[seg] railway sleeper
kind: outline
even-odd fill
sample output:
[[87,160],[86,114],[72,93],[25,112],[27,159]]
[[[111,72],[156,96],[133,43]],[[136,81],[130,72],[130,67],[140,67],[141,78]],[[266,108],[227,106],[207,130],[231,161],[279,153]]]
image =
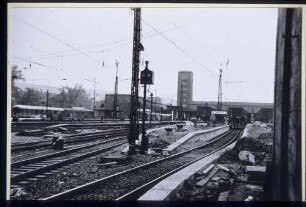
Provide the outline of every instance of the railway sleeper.
[[30,177],[34,176],[38,174],[42,174],[46,172],[69,164],[81,159],[84,159],[93,156],[102,152],[108,150],[126,143],[127,142],[123,142],[112,146],[101,149],[88,153],[78,156],[68,159],[64,160],[64,161],[49,165],[39,167],[39,168],[29,171],[13,177],[11,177],[11,183],[15,183],[19,181],[21,181],[29,177]]

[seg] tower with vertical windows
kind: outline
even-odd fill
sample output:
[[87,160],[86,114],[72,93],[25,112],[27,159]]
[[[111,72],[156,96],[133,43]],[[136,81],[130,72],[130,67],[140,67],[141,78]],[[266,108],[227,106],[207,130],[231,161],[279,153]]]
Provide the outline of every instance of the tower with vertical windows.
[[189,108],[190,104],[192,104],[193,86],[193,72],[189,71],[179,71],[178,76],[178,81],[177,100],[177,106],[185,107]]

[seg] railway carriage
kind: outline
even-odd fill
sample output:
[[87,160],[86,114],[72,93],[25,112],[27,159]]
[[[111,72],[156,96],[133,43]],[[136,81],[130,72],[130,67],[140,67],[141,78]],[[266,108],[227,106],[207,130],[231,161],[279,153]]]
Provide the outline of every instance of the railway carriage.
[[50,107],[46,108],[45,106],[40,106],[22,105],[16,105],[12,107],[12,113],[14,121],[23,119],[28,120],[44,120],[49,119],[56,120],[61,118],[64,110],[63,108],[54,107]]
[[94,111],[85,109],[82,107],[63,108],[53,107],[38,106],[22,105],[16,105],[12,107],[12,111],[13,121],[25,120],[30,121],[41,121],[45,120],[56,121],[62,121],[66,120],[71,121],[80,121],[89,118],[93,118],[94,114]]
[[230,128],[233,129],[244,129],[245,126],[247,122],[247,112],[241,107],[230,107],[229,110],[229,114]]
[[63,120],[72,121],[82,121],[89,118],[93,118],[94,114],[95,113],[91,110],[84,109],[83,107],[73,107],[71,108],[64,108],[63,116]]

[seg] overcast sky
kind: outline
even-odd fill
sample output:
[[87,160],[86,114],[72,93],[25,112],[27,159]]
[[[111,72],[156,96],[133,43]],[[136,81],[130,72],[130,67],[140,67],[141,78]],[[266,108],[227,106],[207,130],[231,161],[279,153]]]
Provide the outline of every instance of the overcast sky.
[[[149,60],[149,68],[155,72],[155,84],[148,89],[159,97],[176,99],[178,71],[188,70],[193,72],[193,100],[200,101],[217,101],[219,72],[221,62],[223,66],[223,101],[273,102],[274,86],[275,49],[277,20],[277,8],[271,8],[146,8],[142,8],[142,43],[145,49],[141,54],[142,63],[140,70],[144,69],[144,61]],[[11,64],[17,64],[22,70],[26,83],[57,86],[81,84],[86,88],[93,88],[92,82],[88,81],[95,79],[99,82],[96,86],[98,90],[114,91],[116,60],[119,60],[119,93],[130,93],[130,82],[132,63],[133,11],[128,8],[12,8],[9,19],[10,29]],[[230,63],[225,67],[228,59]]]

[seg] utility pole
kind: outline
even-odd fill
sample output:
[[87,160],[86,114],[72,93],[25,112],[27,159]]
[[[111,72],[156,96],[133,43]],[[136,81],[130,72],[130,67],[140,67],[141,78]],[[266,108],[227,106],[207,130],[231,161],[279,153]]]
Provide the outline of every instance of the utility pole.
[[161,106],[161,123],[163,120],[162,114],[163,112],[163,108]]
[[139,130],[138,115],[138,101],[139,79],[139,71],[140,55],[140,51],[143,51],[144,49],[140,41],[141,35],[141,9],[139,8],[134,8],[134,22],[133,43],[133,49],[132,70],[132,74],[131,93],[130,114],[130,118],[129,133],[128,137],[129,149],[128,154],[132,155],[136,153],[135,142],[136,139],[138,139]]
[[115,92],[114,96],[113,111],[113,115],[114,115],[113,117],[115,122],[116,122],[117,114],[117,101],[118,85],[118,67],[119,63],[116,59],[116,71],[115,86]]
[[218,98],[217,109],[218,111],[222,111],[222,64],[221,62],[220,70],[219,83]]
[[95,102],[96,94],[95,96],[96,83],[95,77],[94,79],[94,108],[93,106],[95,112],[95,106],[96,108]]
[[48,120],[48,105],[49,97],[49,93],[47,89],[46,105],[46,117]]
[[156,88],[155,90],[155,97],[154,106],[155,116],[156,114],[156,105],[157,99],[156,101],[157,95]]
[[93,80],[85,79],[86,80],[93,83],[94,91],[94,101],[93,108],[95,111],[96,105],[95,105],[96,91],[96,83],[101,83],[97,81],[96,81],[95,77]]
[[150,117],[150,124],[152,121],[152,117],[153,103],[153,93],[150,94],[151,100],[151,104]]

